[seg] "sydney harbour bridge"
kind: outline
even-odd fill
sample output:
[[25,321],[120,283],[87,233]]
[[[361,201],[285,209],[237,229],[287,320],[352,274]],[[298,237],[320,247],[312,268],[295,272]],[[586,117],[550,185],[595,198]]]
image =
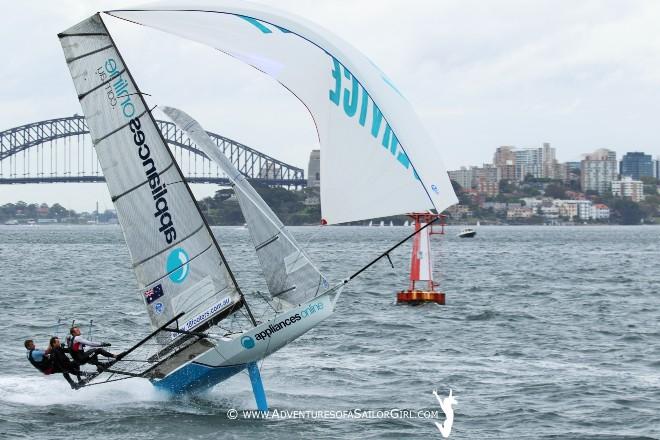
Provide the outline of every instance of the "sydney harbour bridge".
[[[36,122],[5,130],[0,132],[0,184],[105,182],[104,177],[96,156],[84,117],[75,114],[74,116]],[[238,170],[250,179],[254,179],[266,185],[293,188],[307,186],[303,170],[280,161],[245,145],[214,133],[208,132],[211,138],[231,161]],[[157,121],[159,127],[171,149],[188,183],[211,183],[229,186],[229,181],[221,170],[171,122]]]

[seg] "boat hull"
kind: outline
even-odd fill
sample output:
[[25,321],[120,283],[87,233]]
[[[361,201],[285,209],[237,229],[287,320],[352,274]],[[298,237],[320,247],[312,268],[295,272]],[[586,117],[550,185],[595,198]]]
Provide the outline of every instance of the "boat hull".
[[476,235],[476,231],[470,231],[468,232],[463,232],[459,234],[458,235],[459,238],[471,238],[475,236]]
[[282,313],[276,317],[232,338],[226,338],[213,341],[212,347],[186,362],[160,379],[151,379],[155,387],[176,394],[202,392],[242,371],[251,363],[262,359],[278,350],[313,328],[333,313],[337,291],[324,294],[306,303]]

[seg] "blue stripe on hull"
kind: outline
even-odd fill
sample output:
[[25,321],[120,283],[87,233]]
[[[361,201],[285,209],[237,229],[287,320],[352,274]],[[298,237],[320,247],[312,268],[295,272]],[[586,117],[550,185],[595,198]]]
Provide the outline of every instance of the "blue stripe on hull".
[[194,363],[190,363],[185,366],[159,380],[152,380],[154,387],[177,394],[199,392],[206,390],[238,373],[247,367],[246,364],[224,367],[212,367]]

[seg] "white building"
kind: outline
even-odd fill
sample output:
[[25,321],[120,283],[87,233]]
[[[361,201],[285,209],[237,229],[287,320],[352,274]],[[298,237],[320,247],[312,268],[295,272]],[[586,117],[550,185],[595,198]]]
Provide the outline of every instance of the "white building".
[[446,211],[452,219],[459,219],[472,216],[472,212],[469,208],[469,206],[457,204],[458,205],[453,205],[449,207]]
[[526,219],[530,218],[534,215],[534,211],[530,208],[524,207],[512,207],[507,210],[507,219]]
[[536,178],[558,178],[556,167],[557,165],[555,148],[550,147],[550,143],[543,143],[543,146],[539,148],[533,148],[517,149],[513,151],[515,158],[515,164],[523,169],[525,174],[530,174]]
[[592,218],[592,202],[589,200],[575,200],[574,202],[576,203],[578,212],[578,217],[582,220],[588,220]]
[[618,197],[625,197],[630,199],[635,202],[639,202],[644,199],[643,188],[643,182],[638,180],[634,180],[630,177],[624,177],[620,180],[612,181],[612,192],[613,196]]
[[609,220],[610,216],[610,211],[608,207],[606,205],[602,204],[596,204],[592,206],[592,219],[597,220]]
[[540,210],[543,217],[547,219],[555,219],[559,218],[559,208],[556,206],[552,205],[550,206],[541,206]]
[[611,185],[612,181],[616,180],[618,175],[618,164],[616,158],[616,152],[605,149],[600,149],[591,154],[585,155],[581,163],[581,184],[583,192],[590,191],[595,191],[601,194],[606,192],[611,189]]
[[468,190],[472,188],[473,184],[473,170],[462,167],[458,170],[448,171],[449,176],[451,180],[453,180],[460,185],[463,190]]
[[568,218],[572,220],[576,219],[584,220],[588,220],[592,218],[592,202],[589,200],[554,200],[553,205],[558,208],[559,216]]

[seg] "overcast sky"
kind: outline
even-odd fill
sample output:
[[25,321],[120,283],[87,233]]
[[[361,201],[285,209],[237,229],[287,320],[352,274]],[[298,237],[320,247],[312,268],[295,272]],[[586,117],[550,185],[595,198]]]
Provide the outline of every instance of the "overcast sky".
[[[448,169],[490,162],[496,146],[535,147],[546,141],[556,148],[559,161],[578,160],[581,154],[603,147],[616,150],[619,156],[628,151],[641,151],[660,156],[660,27],[660,1],[581,1],[345,0],[264,0],[260,2],[301,15],[335,32],[368,55],[396,84],[412,103],[443,152]],[[306,169],[309,152],[318,146],[313,124],[303,105],[273,80],[213,50],[157,31],[132,25],[107,17],[106,21],[142,90],[152,95],[149,104],[174,105],[190,111],[209,130],[237,140],[284,161]],[[82,113],[56,34],[99,10],[118,8],[143,3],[124,1],[29,1],[0,1],[0,52],[4,55],[0,75],[0,131],[30,122]],[[79,210],[92,210],[97,199],[103,209],[112,207],[104,185],[54,185],[0,186],[0,204],[16,201],[58,203]],[[216,188],[208,186],[196,190],[198,196],[212,193]]]

